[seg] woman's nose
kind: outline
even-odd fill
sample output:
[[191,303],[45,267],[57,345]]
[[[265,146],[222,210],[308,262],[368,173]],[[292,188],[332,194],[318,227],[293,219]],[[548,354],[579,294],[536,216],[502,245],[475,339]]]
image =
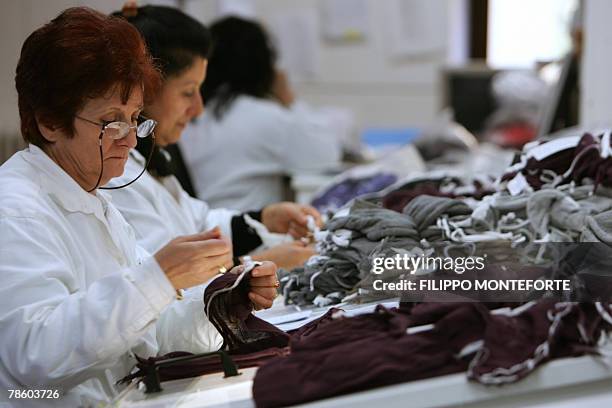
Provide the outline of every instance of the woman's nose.
[[130,149],[136,147],[137,143],[136,129],[132,128],[131,128],[126,136],[118,140],[119,144],[123,145],[127,145]]
[[203,101],[200,93],[198,92],[197,92],[194,98],[190,107],[190,116],[192,119],[198,116],[203,113],[204,109]]

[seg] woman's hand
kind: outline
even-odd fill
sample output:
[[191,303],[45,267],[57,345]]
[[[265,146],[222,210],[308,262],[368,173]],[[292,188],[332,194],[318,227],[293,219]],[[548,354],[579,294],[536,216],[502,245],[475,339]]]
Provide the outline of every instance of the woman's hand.
[[220,229],[217,227],[211,230],[197,234],[176,238],[161,249],[155,254],[155,258],[175,289],[183,289],[199,285],[206,282],[211,278],[218,274],[221,268],[232,268],[232,247],[231,242],[228,238],[221,235]]
[[262,265],[255,267],[251,273],[250,284],[250,291],[248,295],[254,306],[255,310],[258,310],[264,308],[270,308],[277,295],[277,289],[280,285],[276,275],[277,266],[274,263],[265,261]]
[[264,261],[266,260],[274,262],[278,267],[289,270],[301,266],[312,256],[316,253],[312,245],[306,245],[298,240],[294,242],[281,244],[265,250],[253,254],[252,259],[256,261]]
[[307,216],[311,214],[318,226],[322,225],[321,215],[314,207],[290,202],[283,202],[272,204],[265,207],[262,211],[262,222],[270,232],[285,233],[289,233],[293,238],[297,239],[308,236],[309,231],[307,227]]

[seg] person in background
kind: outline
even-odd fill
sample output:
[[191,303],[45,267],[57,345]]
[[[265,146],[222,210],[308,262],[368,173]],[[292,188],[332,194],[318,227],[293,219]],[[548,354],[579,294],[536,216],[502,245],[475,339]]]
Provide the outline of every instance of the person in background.
[[[244,214],[223,208],[211,209],[207,203],[189,196],[175,178],[176,162],[165,150],[179,140],[186,124],[204,111],[199,89],[205,78],[210,41],[209,31],[196,20],[177,9],[163,6],[145,6],[138,8],[127,8],[114,14],[125,18],[138,29],[145,40],[154,59],[158,63],[164,78],[161,90],[153,100],[144,107],[145,114],[159,122],[155,134],[155,146],[150,139],[142,140],[130,155],[124,176],[111,182],[110,187],[128,182],[140,173],[146,162],[146,157],[153,146],[154,152],[147,172],[138,181],[123,189],[111,190],[113,202],[136,231],[138,242],[148,250],[155,251],[177,236],[197,233],[218,225],[223,235],[232,239],[235,258],[245,255],[262,244],[261,236],[245,222]],[[272,232],[288,233],[297,239],[306,237],[309,232],[306,226],[308,214],[320,224],[320,215],[314,208],[293,203],[276,203],[248,213],[251,218],[262,223]],[[280,267],[290,269],[303,264],[314,252],[313,248],[299,241],[281,244],[252,254],[251,260],[272,260]]]
[[[15,75],[22,135],[30,147],[14,155],[0,167],[0,317],[0,403],[66,407],[97,406],[110,402],[120,391],[115,382],[129,373],[135,363],[134,354],[145,358],[172,350],[207,352],[219,349],[222,337],[202,313],[202,290],[188,291],[183,301],[175,301],[177,289],[199,288],[222,269],[232,266],[231,244],[215,230],[174,239],[152,255],[137,245],[132,230],[100,186],[123,173],[129,150],[136,146],[136,139],[151,137],[156,122],[140,117],[143,106],[159,86],[160,78],[138,30],[122,19],[107,16],[87,8],[70,8],[29,36],[24,42]],[[276,266],[266,262],[254,270],[249,298],[258,307],[269,307],[276,294]],[[50,390],[52,396],[41,399],[10,399],[9,390]],[[163,318],[171,312],[173,319]]]
[[283,200],[287,176],[300,171],[322,171],[338,167],[341,156],[340,144],[329,126],[296,102],[285,75],[275,67],[276,53],[266,32],[258,23],[236,17],[228,17],[214,23],[211,28],[213,47],[209,61],[207,78],[202,88],[202,97],[208,107],[202,118],[187,126],[186,134],[180,144],[183,155],[191,174],[198,197],[207,201],[212,206],[246,211]]

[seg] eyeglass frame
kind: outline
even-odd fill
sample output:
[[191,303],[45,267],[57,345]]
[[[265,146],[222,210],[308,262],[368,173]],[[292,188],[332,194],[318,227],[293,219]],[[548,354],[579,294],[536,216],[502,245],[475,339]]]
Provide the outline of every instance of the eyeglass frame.
[[[147,169],[152,158],[155,147],[155,135],[154,130],[158,122],[142,115],[139,115],[138,119],[145,119],[139,124],[130,126],[127,122],[121,121],[103,121],[101,124],[78,115],[75,115],[75,117],[84,121],[101,127],[100,134],[98,139],[101,168],[98,179],[94,187],[86,192],[93,192],[97,188],[107,190],[111,190],[123,188],[129,186],[141,177]],[[102,148],[102,138],[108,125],[113,123],[122,123],[128,125],[128,131],[124,136],[116,138],[112,138],[112,140],[120,140],[128,136],[131,129],[136,129],[136,136],[143,139],[149,136],[151,136],[153,140],[152,146],[145,165],[140,173],[136,178],[129,182],[120,186],[112,187],[99,187],[100,182],[103,174],[103,168],[104,164]],[[152,127],[148,134],[144,136],[138,136],[138,127],[149,121],[153,123]]]
[[[132,129],[136,129],[136,136],[139,138],[145,138],[155,131],[154,130],[158,123],[158,122],[153,119],[148,118],[143,115],[139,115],[137,119],[142,119],[141,124],[131,125],[127,122],[123,121],[103,121],[99,123],[75,114],[75,117],[91,124],[96,125],[101,127],[101,133],[99,137],[100,139],[104,135],[106,130],[108,126],[114,123],[123,124],[127,125],[127,133],[120,137],[110,137],[114,140],[119,140],[127,137]],[[152,122],[152,127],[148,134],[141,136],[138,135],[138,128],[148,122]]]

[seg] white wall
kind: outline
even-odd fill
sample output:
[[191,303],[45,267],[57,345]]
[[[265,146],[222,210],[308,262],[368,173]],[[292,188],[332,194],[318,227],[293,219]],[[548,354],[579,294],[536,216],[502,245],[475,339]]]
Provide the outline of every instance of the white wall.
[[612,30],[609,19],[612,14],[612,1],[606,0],[589,0],[584,2],[584,52],[582,61],[581,84],[581,125],[588,128],[612,126]]
[[[0,135],[12,135],[19,130],[19,121],[17,105],[17,99],[14,82],[15,70],[23,42],[31,32],[56,16],[64,9],[74,6],[88,6],[103,12],[108,13],[120,9],[125,1],[121,0],[0,0],[0,27],[2,27],[2,35],[0,35],[0,78]],[[177,1],[171,0],[149,1],[149,3],[155,3],[176,5]]]
[[[384,31],[387,21],[382,0],[366,0],[368,15],[368,36],[364,42],[352,44],[331,44],[322,40],[322,36],[318,35],[317,50],[319,71],[315,77],[294,81],[296,91],[300,97],[316,105],[334,105],[348,107],[353,111],[359,128],[370,126],[424,126],[433,119],[440,105],[438,88],[439,70],[447,58],[449,40],[461,45],[457,38],[448,39],[465,29],[454,24],[449,25],[449,10],[463,18],[465,0],[426,0],[435,12],[427,24],[439,31],[444,40],[442,49],[436,53],[401,59],[390,59],[386,50]],[[3,0],[0,4],[0,25],[4,34],[0,37],[0,50],[3,56],[0,66],[0,134],[17,131],[19,124],[14,83],[14,73],[22,42],[30,32],[55,16],[64,8],[77,5],[87,5],[104,12],[120,9],[125,0]],[[264,22],[273,23],[274,18],[287,13],[311,13],[318,19],[320,2],[326,0],[249,0],[254,3],[257,14]],[[180,4],[188,12],[204,22],[209,22],[216,17],[219,0],[159,0],[139,2],[144,3]],[[455,49],[453,60],[460,60]]]
[[[368,20],[367,38],[363,42],[340,44],[326,42],[319,33],[317,54],[319,73],[313,78],[293,80],[296,92],[301,98],[316,105],[334,105],[348,107],[355,113],[358,127],[379,126],[424,126],[433,119],[440,106],[439,89],[439,70],[447,60],[449,35],[464,32],[464,26],[453,24],[449,30],[449,10],[453,10],[459,18],[465,18],[464,0],[425,0],[434,8],[433,19],[427,23],[439,31],[444,40],[442,49],[437,53],[401,59],[390,59],[387,51],[384,32],[387,21],[383,0],[367,0]],[[253,0],[258,17],[272,28],[278,16],[295,14],[314,15],[320,26],[319,9],[322,0]],[[185,0],[186,11],[207,24],[216,17],[218,0]],[[453,56],[454,61],[460,60],[456,51]],[[426,2],[413,2],[420,5]],[[454,43],[462,45],[460,40]]]

